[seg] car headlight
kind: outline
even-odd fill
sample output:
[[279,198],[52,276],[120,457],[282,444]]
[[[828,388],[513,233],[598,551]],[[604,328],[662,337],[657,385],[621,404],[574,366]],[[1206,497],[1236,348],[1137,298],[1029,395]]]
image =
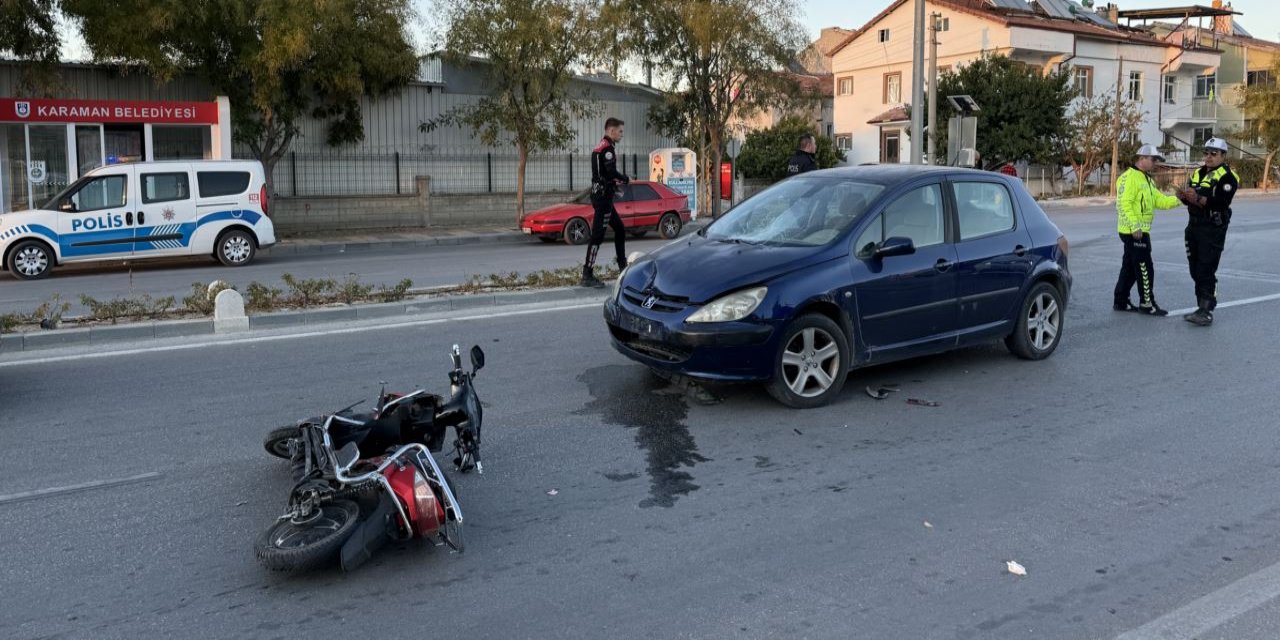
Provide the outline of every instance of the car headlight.
[[706,305],[686,320],[691,323],[704,323],[738,321],[746,317],[756,310],[767,294],[767,287],[758,287],[723,296]]
[[626,268],[621,271],[615,281],[613,287],[612,297],[614,301],[618,301],[622,288],[622,284],[627,272],[631,267],[630,263]]

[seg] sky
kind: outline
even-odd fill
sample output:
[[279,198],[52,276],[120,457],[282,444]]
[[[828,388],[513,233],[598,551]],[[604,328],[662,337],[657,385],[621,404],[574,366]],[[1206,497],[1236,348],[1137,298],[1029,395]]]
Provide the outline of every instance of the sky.
[[[860,27],[890,4],[891,0],[798,0],[803,14],[802,23],[812,39],[816,39],[822,28],[832,26],[852,29]],[[1280,11],[1265,9],[1274,0],[1233,0],[1233,9],[1243,14],[1235,19],[1255,37],[1276,41],[1280,41]],[[1195,5],[1210,6],[1212,0],[1115,0],[1121,10],[1158,8]],[[1106,4],[1106,0],[1099,0],[1094,5],[1101,6]]]

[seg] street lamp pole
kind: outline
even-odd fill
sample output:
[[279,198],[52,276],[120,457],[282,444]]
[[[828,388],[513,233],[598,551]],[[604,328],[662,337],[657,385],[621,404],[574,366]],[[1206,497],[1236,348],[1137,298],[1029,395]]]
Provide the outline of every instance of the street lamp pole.
[[915,9],[913,53],[911,120],[911,148],[910,163],[915,164],[922,164],[925,142],[923,138],[924,96],[924,64],[926,21],[926,0],[915,0]]

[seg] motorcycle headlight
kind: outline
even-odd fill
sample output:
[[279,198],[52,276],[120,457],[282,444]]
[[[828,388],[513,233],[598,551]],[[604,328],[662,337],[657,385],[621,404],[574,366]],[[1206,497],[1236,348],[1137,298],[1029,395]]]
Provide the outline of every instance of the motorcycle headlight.
[[764,299],[768,291],[767,287],[758,287],[723,296],[706,305],[686,320],[691,323],[702,323],[725,322],[741,320],[754,312]]

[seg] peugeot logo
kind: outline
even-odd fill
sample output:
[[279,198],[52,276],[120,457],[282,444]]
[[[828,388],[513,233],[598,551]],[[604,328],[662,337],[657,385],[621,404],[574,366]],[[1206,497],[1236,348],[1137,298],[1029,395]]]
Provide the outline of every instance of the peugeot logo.
[[656,296],[651,295],[642,302],[642,307],[646,309],[652,309],[655,304],[656,304],[657,300]]
[[26,119],[30,114],[30,106],[28,102],[15,102],[15,109],[17,117]]

